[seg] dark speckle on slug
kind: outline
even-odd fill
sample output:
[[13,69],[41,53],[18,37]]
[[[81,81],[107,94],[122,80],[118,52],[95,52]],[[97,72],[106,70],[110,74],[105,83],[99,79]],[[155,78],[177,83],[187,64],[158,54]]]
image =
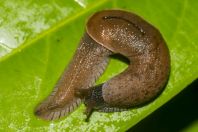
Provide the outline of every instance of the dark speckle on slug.
[[[86,26],[86,31],[80,42],[79,46],[72,60],[58,81],[52,94],[35,109],[35,114],[41,118],[47,120],[53,120],[64,116],[74,111],[80,104],[83,100],[87,108],[85,112],[88,119],[93,110],[104,112],[108,112],[123,111],[135,106],[138,106],[146,103],[154,99],[163,91],[168,79],[170,68],[170,60],[169,51],[163,38],[159,31],[153,26],[138,16],[130,12],[119,10],[104,10],[94,14],[89,19]],[[106,68],[109,60],[113,54],[119,54],[127,59],[129,62],[128,68],[126,70],[100,85],[95,86],[95,82],[102,74]]]

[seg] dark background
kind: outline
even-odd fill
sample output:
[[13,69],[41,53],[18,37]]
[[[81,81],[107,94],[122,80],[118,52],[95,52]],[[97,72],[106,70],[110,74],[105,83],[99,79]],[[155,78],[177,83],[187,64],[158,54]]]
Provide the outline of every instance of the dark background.
[[198,79],[197,79],[180,93],[167,103],[157,110],[130,129],[129,128],[128,132],[177,132],[182,130],[187,127],[195,121],[198,121]]

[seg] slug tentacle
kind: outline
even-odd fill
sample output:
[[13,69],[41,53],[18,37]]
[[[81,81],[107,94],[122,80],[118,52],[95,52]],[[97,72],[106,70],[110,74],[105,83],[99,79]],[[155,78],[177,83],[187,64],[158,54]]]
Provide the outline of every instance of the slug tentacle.
[[89,91],[87,95],[86,94],[85,103],[86,107],[85,114],[87,115],[87,119],[85,120],[88,120],[90,116],[94,109],[95,110],[101,112],[117,112],[124,111],[128,110],[124,108],[114,107],[111,106],[104,101],[103,95],[102,88],[104,84],[100,84],[100,85],[95,86],[89,89]]

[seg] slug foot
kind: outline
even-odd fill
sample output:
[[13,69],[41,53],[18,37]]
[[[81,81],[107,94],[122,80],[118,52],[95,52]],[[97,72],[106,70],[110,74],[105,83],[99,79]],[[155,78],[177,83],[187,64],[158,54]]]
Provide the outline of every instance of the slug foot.
[[120,112],[130,110],[126,108],[123,108],[113,107],[106,105],[108,106],[105,106],[102,108],[96,111],[108,113],[115,112]]

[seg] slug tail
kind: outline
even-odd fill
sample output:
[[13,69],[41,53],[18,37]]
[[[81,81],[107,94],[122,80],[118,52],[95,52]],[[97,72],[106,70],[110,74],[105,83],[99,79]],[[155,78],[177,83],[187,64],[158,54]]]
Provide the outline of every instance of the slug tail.
[[51,120],[55,120],[65,116],[71,113],[72,112],[81,104],[82,100],[79,98],[74,98],[72,102],[62,107],[56,105],[52,105],[52,104],[48,102],[48,100],[45,101],[39,105],[36,109],[34,113],[35,113],[35,115],[42,119],[50,121]]

